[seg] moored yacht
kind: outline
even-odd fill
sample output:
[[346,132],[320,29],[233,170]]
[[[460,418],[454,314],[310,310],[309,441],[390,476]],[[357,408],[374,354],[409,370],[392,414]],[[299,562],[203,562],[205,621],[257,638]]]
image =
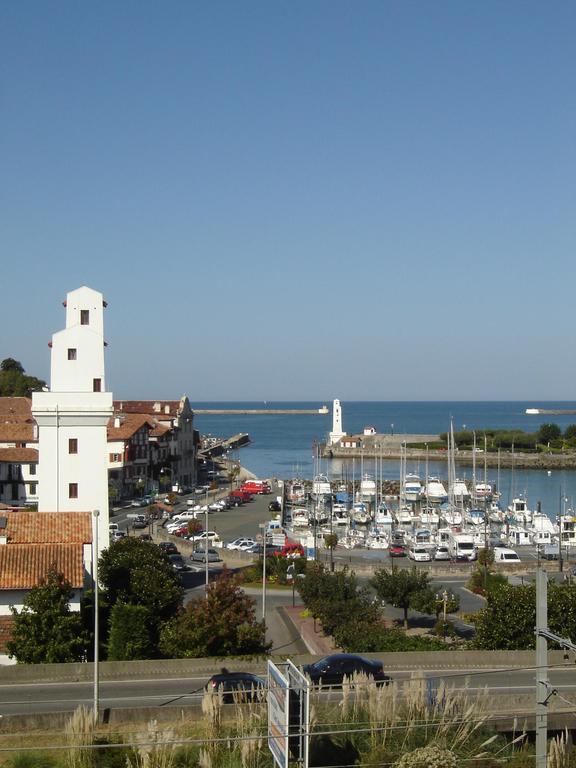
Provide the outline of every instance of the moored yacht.
[[360,489],[359,496],[361,500],[369,501],[375,497],[376,493],[376,483],[373,477],[368,474],[364,474],[360,484]]
[[421,496],[423,488],[419,475],[409,473],[406,476],[404,482],[404,499],[408,502],[415,502],[419,500]]
[[428,503],[433,504],[441,504],[447,501],[448,495],[442,482],[437,478],[430,477],[426,485],[425,494]]

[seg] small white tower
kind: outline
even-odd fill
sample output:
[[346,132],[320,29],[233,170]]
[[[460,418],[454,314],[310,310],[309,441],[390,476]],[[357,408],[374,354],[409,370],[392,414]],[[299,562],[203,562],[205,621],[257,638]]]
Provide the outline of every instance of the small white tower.
[[32,393],[32,412],[38,426],[39,463],[38,468],[39,512],[98,511],[98,555],[109,543],[108,475],[107,470],[107,424],[113,412],[112,393],[105,391],[103,312],[106,304],[101,293],[84,286],[67,294],[66,305],[66,328],[52,335],[50,391]]
[[333,421],[332,430],[329,434],[329,440],[331,445],[341,441],[339,440],[347,434],[342,431],[342,412],[340,400],[336,399],[333,402]]

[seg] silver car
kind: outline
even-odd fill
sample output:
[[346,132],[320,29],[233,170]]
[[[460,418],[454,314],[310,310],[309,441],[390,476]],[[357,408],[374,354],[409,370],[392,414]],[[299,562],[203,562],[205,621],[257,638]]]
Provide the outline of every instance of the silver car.
[[219,553],[214,549],[197,549],[192,552],[189,558],[193,561],[206,563],[207,562],[220,562],[221,560]]

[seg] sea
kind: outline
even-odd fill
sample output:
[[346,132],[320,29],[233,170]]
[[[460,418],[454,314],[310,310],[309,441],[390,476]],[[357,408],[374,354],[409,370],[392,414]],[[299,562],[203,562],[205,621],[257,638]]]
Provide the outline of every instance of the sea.
[[[254,409],[274,411],[280,409],[318,409],[323,405],[328,406],[329,414],[299,415],[270,414],[254,415],[195,415],[194,424],[201,434],[226,437],[245,431],[250,435],[251,443],[233,453],[233,457],[259,478],[312,478],[315,471],[325,473],[332,479],[352,476],[351,461],[338,459],[315,461],[315,444],[324,441],[332,427],[332,402],[193,402],[194,409]],[[452,418],[455,431],[466,429],[476,431],[481,447],[482,431],[486,429],[518,429],[535,433],[543,423],[556,423],[562,430],[576,422],[576,415],[526,415],[526,408],[576,410],[576,401],[519,402],[505,401],[471,402],[341,401],[343,429],[348,434],[361,434],[365,426],[372,426],[381,434],[437,434],[448,431]],[[531,509],[540,502],[543,511],[553,519],[560,513],[573,508],[576,497],[576,470],[511,470],[487,468],[487,481],[498,485],[501,495],[501,504],[504,508],[516,496],[525,496]],[[383,479],[399,479],[399,461],[383,461],[381,470]],[[429,461],[429,474],[446,478],[447,470],[445,463]],[[424,463],[408,462],[407,472],[415,471],[424,477]],[[468,467],[457,467],[458,476],[470,479],[473,471]],[[484,474],[480,453],[476,472],[477,480],[484,481]],[[376,476],[376,468],[365,459],[363,470]],[[358,480],[360,469],[358,460],[354,467]]]

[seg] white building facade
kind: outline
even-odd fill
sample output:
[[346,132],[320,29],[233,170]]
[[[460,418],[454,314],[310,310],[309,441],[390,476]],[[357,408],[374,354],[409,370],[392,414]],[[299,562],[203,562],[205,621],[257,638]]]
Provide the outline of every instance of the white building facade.
[[106,391],[104,353],[105,344],[103,315],[106,304],[101,293],[84,286],[68,294],[66,302],[66,328],[53,335],[51,345],[51,367],[50,390],[46,392],[34,392],[32,398],[32,412],[38,426],[39,463],[38,468],[38,512],[71,512],[99,510],[98,525],[98,554],[109,545],[108,468],[107,425],[113,411],[111,393]]

